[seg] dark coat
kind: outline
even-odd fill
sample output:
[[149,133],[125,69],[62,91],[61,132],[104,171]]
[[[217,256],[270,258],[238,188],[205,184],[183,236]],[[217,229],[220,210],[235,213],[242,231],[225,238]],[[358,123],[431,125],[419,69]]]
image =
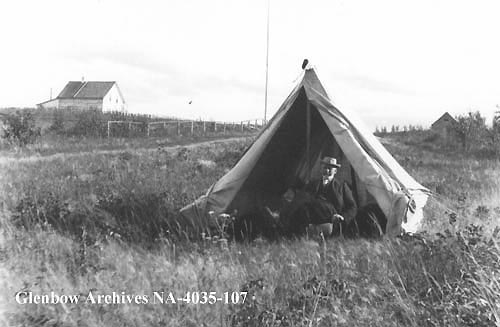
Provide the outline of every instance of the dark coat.
[[296,190],[295,196],[292,202],[288,205],[284,207],[281,213],[281,222],[288,231],[299,234],[302,233],[309,224],[336,223],[333,219],[333,214],[341,214],[346,220],[341,224],[345,225],[351,223],[356,215],[357,207],[351,191],[347,183],[340,183],[335,180],[323,187],[322,181],[310,183],[302,190]]
[[357,206],[350,188],[346,182],[340,183],[336,179],[324,186],[321,180],[313,183],[308,186],[308,191],[312,193],[319,202],[320,204],[325,201],[333,205],[336,214],[340,214],[345,218],[346,222],[352,221],[355,217],[357,209]]

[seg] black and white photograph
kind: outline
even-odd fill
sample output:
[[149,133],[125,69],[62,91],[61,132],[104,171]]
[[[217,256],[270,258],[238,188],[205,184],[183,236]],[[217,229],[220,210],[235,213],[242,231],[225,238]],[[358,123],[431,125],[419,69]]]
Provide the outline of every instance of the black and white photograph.
[[20,0],[0,2],[0,326],[80,327],[115,326],[257,327],[332,326],[500,326],[500,5],[499,1],[286,0],[143,0]]

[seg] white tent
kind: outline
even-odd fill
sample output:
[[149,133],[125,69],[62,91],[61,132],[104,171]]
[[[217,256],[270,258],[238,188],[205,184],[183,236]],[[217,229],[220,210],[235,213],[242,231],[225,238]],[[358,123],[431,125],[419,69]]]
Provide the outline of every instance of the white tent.
[[371,202],[376,202],[387,217],[386,235],[396,235],[401,233],[401,228],[413,232],[417,230],[422,220],[422,210],[427,200],[427,189],[414,180],[399,164],[354,114],[335,107],[320,82],[313,68],[305,70],[301,80],[268,123],[233,168],[210,188],[205,195],[181,210],[182,215],[195,224],[208,225],[207,212],[212,211],[216,214],[233,212],[237,210],[239,214],[250,214],[260,202],[276,199],[292,184],[307,184],[319,171],[319,162],[324,155],[334,156],[341,162],[342,166],[336,177],[350,184],[359,208]]

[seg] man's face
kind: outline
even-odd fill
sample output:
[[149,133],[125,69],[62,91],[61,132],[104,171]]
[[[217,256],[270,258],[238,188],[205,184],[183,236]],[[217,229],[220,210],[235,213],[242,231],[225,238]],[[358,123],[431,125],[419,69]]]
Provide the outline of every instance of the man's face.
[[322,173],[323,178],[325,178],[332,179],[335,175],[337,171],[337,168],[332,166],[324,165],[323,164]]

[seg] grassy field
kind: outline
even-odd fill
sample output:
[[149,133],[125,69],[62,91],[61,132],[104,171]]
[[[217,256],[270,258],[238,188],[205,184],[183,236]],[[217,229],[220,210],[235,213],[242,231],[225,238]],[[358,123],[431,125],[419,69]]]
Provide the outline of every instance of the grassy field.
[[204,135],[174,135],[167,137],[114,137],[110,138],[100,137],[63,137],[48,134],[44,135],[34,143],[23,147],[13,146],[0,139],[0,157],[12,157],[19,158],[37,156],[41,157],[64,153],[72,153],[110,151],[116,150],[129,151],[133,151],[136,149],[153,149],[176,145],[190,144],[210,140],[215,140],[227,138],[242,137],[255,135],[255,132],[237,132],[233,131],[225,134],[209,132]]
[[[118,112],[104,112],[96,110],[61,109],[7,108],[0,109],[0,156],[16,157],[37,156],[46,156],[61,153],[73,153],[162,147],[174,145],[195,143],[208,140],[255,135],[258,131],[257,127],[248,121],[238,123],[206,121],[198,120],[194,121],[178,119],[173,117],[160,118],[149,115],[129,114]],[[37,135],[34,139],[24,142],[20,142],[22,138],[12,130],[22,130],[22,135]],[[11,134],[19,136],[12,138],[5,137],[4,130],[8,124],[11,128]],[[145,124],[153,122],[162,122],[166,124],[156,124],[149,127]],[[108,126],[108,121],[116,122]],[[115,121],[125,122],[120,125]],[[12,119],[9,124],[8,116]],[[130,126],[127,122],[134,122]]]
[[[308,239],[270,241],[259,238],[251,242],[232,242],[220,237],[201,237],[199,231],[182,224],[177,210],[199,196],[235,163],[252,139],[218,142],[197,147],[167,148],[161,145],[144,150],[128,146],[122,151],[107,153],[87,153],[77,156],[56,156],[43,160],[1,161],[0,188],[2,237],[0,254],[2,283],[0,310],[6,325],[27,326],[332,326],[493,326],[500,324],[500,249],[498,245],[500,218],[500,166],[498,160],[476,158],[455,153],[445,153],[429,144],[412,143],[403,137],[383,139],[387,148],[414,177],[437,194],[426,209],[427,216],[422,234],[393,239],[371,240],[330,239],[325,242]],[[160,304],[156,303],[100,304],[85,303],[89,293],[139,295],[153,299],[153,293],[162,291],[184,296],[187,291],[248,292],[245,304]],[[36,294],[81,295],[79,304],[18,304],[14,297],[19,290]]]

